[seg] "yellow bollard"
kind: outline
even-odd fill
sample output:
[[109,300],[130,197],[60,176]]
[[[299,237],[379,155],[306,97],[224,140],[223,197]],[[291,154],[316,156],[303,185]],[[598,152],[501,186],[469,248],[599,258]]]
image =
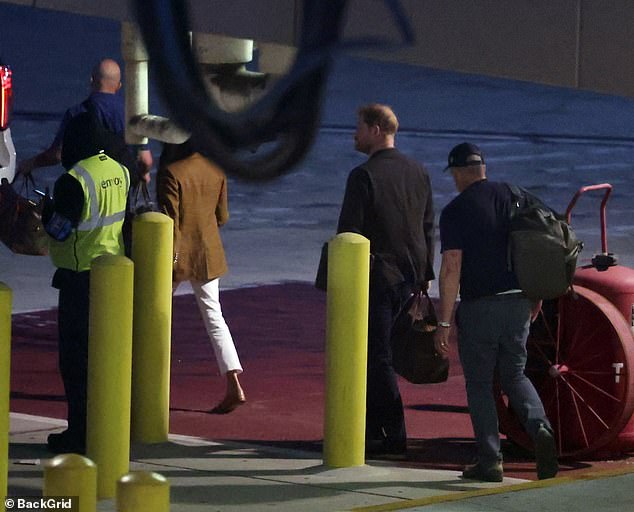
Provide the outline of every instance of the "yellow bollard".
[[333,467],[346,467],[363,465],[365,461],[365,429],[369,284],[369,239],[354,233],[340,233],[329,242],[328,249],[326,372],[324,442],[324,464]]
[[155,212],[147,212],[134,219],[133,226],[132,258],[135,263],[135,281],[134,314],[131,435],[133,440],[144,443],[167,442],[169,430],[169,402],[172,299],[173,239],[173,220],[166,215]]
[[9,411],[10,387],[10,366],[11,344],[11,323],[12,301],[12,290],[5,284],[0,281],[0,496],[7,496],[9,430],[10,426]]
[[131,260],[123,256],[104,255],[94,259],[91,266],[89,342],[88,361],[87,439],[87,455],[98,465],[98,498],[114,497],[116,481],[129,470],[132,336],[133,280],[134,266]]
[[62,496],[77,499],[79,503],[73,503],[73,510],[77,512],[95,512],[97,504],[97,466],[89,459],[77,454],[70,453],[56,456],[45,463],[44,468],[44,480],[43,497],[50,497]]
[[168,480],[161,475],[157,473],[145,471],[134,471],[120,478],[117,484],[116,507],[117,512],[169,512],[170,506],[169,484]]

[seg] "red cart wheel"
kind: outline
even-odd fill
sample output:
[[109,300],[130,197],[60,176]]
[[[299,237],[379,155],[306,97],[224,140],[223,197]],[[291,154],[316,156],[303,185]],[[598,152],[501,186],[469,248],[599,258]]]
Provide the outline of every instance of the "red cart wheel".
[[[555,433],[560,456],[580,457],[590,455],[613,441],[626,425],[634,410],[634,344],[630,327],[616,307],[604,297],[584,287],[576,286],[574,292],[556,300],[545,303],[542,312],[531,328],[527,344],[528,357],[526,373],[537,389]],[[509,406],[507,397],[500,393],[498,397],[498,409],[501,431],[512,441],[526,448],[532,448],[532,442]]]

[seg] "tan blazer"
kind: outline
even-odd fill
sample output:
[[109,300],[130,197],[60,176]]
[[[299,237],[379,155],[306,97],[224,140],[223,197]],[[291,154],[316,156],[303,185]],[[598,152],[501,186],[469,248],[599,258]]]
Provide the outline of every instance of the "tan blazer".
[[199,280],[204,281],[217,278],[228,271],[219,229],[229,218],[228,212],[226,178],[221,169],[197,152],[188,158],[178,161],[159,171],[157,179],[157,195],[160,210],[174,219],[174,267],[173,280],[177,282],[188,280]]

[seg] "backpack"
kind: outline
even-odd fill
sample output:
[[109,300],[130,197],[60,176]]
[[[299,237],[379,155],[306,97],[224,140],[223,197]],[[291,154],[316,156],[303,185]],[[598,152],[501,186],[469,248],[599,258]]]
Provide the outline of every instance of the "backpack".
[[513,201],[509,218],[509,269],[514,272],[521,288],[528,297],[536,300],[556,298],[563,295],[571,288],[578,256],[583,247],[583,243],[577,239],[576,235],[563,216],[557,213],[547,206],[538,198],[524,189],[507,183],[513,197]]

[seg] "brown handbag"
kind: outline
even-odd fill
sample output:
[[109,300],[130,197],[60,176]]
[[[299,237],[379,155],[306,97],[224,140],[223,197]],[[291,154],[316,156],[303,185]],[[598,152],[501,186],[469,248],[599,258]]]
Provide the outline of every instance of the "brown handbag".
[[[44,200],[33,201],[16,192],[10,183],[5,178],[0,185],[0,240],[14,253],[25,255],[48,255],[48,237],[42,224],[42,212],[44,205]],[[24,188],[28,196],[29,182],[25,179]],[[31,184],[34,188],[31,177]]]
[[393,326],[391,341],[393,366],[397,374],[414,384],[439,383],[448,380],[449,360],[436,352],[434,344],[434,334],[437,327],[437,320],[433,304],[426,291],[420,291],[415,293],[408,299],[397,317]]

